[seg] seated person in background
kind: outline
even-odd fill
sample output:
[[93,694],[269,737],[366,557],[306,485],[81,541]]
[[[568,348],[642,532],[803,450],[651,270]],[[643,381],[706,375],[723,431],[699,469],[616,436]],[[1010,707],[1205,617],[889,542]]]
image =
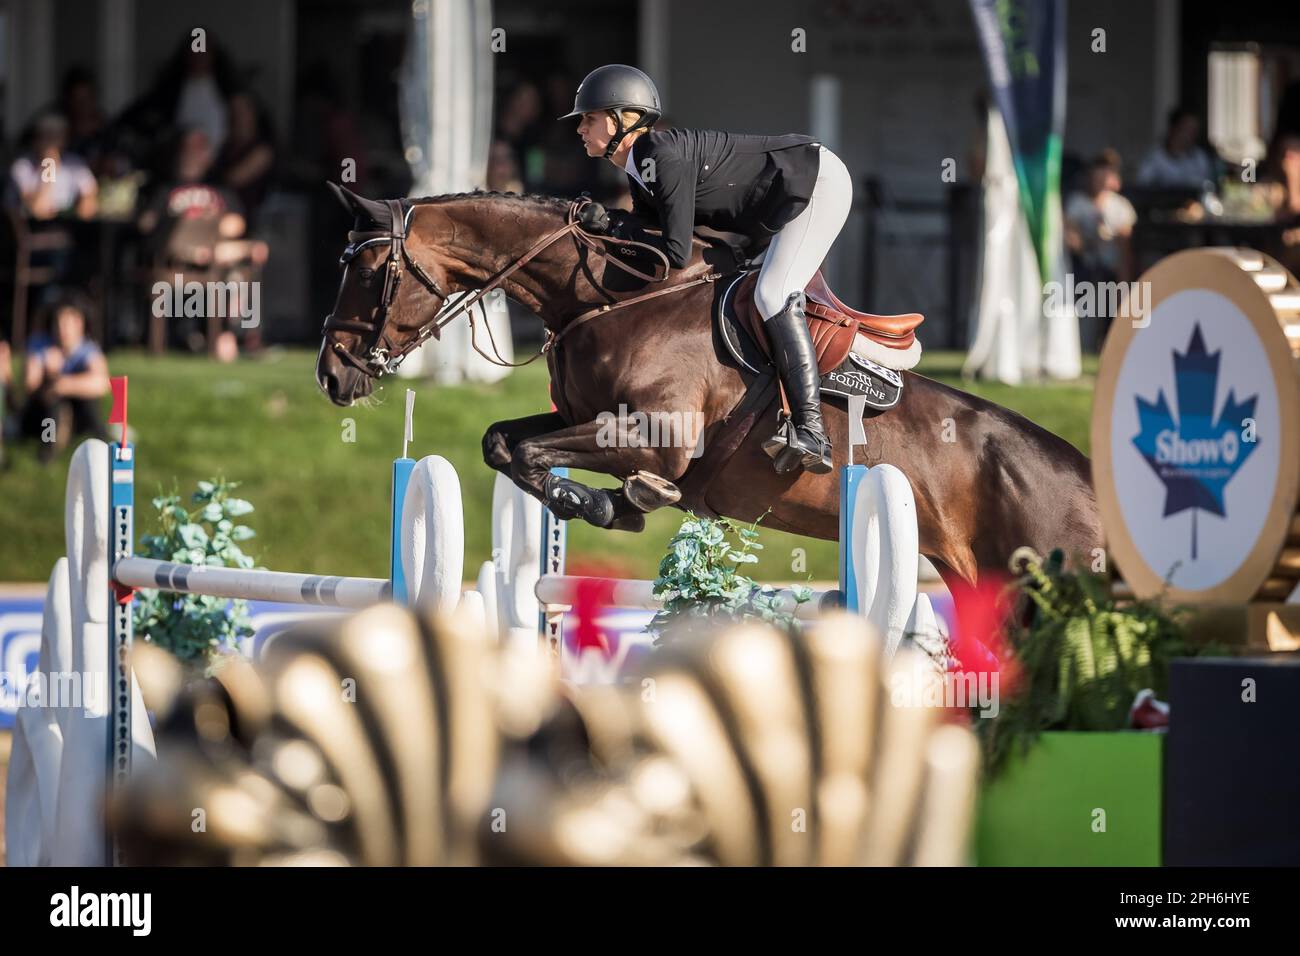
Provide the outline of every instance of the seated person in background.
[[1278,222],[1296,224],[1300,217],[1300,134],[1290,133],[1279,133],[1271,146],[1260,178],[1262,183],[1267,183],[1269,203],[1273,208]]
[[[267,244],[245,238],[246,223],[237,199],[229,190],[210,184],[206,179],[213,165],[213,153],[205,132],[190,128],[181,137],[172,180],[159,184],[138,221],[140,231],[152,237],[150,244],[157,267],[164,270],[174,270],[187,281],[236,281],[253,278],[267,258]],[[228,330],[221,334],[221,340],[212,344],[214,352],[223,357],[233,357],[234,335]],[[238,324],[237,317],[227,317]]]
[[1120,158],[1114,150],[1106,150],[1088,165],[1085,192],[1075,192],[1070,196],[1065,208],[1065,241],[1071,253],[1072,265],[1078,279],[1088,281],[1128,281],[1132,274],[1129,242],[1136,217],[1132,204],[1120,193]]
[[1149,153],[1140,165],[1136,178],[1137,185],[1152,188],[1187,188],[1200,189],[1205,182],[1213,182],[1215,177],[1213,164],[1209,155],[1197,145],[1200,129],[1198,116],[1186,107],[1176,107],[1169,115],[1168,128],[1163,142]]
[[228,100],[228,134],[217,159],[217,170],[221,182],[237,196],[250,220],[255,218],[268,190],[275,161],[275,151],[272,145],[269,122],[264,112],[249,93],[237,92]]
[[77,156],[66,151],[67,122],[57,113],[45,113],[37,120],[31,140],[31,149],[16,159],[10,167],[5,199],[6,205],[35,220],[48,220],[67,215],[85,219],[96,215],[97,186],[95,178],[88,166]]
[[[43,311],[40,333],[33,335],[29,345],[24,371],[26,399],[18,417],[18,432],[42,442],[37,456],[42,463],[50,461],[59,449],[65,447],[77,436],[106,438],[101,400],[111,391],[107,363],[99,347],[86,336],[87,299],[79,293],[65,292]],[[0,386],[8,393],[9,362],[0,360]]]
[[208,183],[207,178],[213,164],[213,153],[205,132],[196,128],[181,135],[172,178],[156,187],[138,221],[141,231],[152,236],[151,244],[154,254],[166,264],[203,266],[238,261],[248,256],[250,243],[241,240],[246,224],[236,197],[227,189]]
[[103,136],[105,129],[105,117],[99,104],[97,90],[93,74],[83,67],[75,66],[64,74],[59,110],[68,123],[67,149],[82,159],[97,176],[103,174]]

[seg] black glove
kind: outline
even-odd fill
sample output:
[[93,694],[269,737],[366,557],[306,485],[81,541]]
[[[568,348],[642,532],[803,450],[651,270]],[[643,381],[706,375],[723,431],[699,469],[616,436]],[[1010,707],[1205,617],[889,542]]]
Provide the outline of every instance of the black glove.
[[609,229],[610,223],[609,214],[601,204],[596,202],[590,202],[580,210],[578,220],[584,230],[588,232],[597,234],[604,233]]

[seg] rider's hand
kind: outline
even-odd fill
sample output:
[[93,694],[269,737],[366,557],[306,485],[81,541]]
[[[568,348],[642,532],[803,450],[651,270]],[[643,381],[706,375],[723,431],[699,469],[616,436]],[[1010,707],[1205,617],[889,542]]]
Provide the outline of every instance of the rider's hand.
[[632,239],[640,225],[640,221],[634,215],[618,208],[607,211],[608,224],[605,234],[620,239]]
[[581,209],[578,219],[583,229],[588,232],[595,233],[605,233],[610,227],[610,217],[604,206],[595,202],[590,202]]

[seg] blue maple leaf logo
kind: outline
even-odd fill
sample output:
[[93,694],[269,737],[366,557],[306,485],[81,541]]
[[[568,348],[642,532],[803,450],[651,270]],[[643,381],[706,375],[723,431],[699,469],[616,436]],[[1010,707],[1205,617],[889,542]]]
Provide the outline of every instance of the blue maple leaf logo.
[[1240,431],[1246,418],[1253,417],[1258,394],[1239,402],[1231,389],[1217,418],[1212,414],[1222,352],[1207,353],[1198,322],[1194,329],[1185,353],[1173,353],[1178,419],[1172,414],[1162,389],[1153,403],[1137,396],[1140,431],[1131,441],[1165,486],[1164,518],[1192,509],[1191,559],[1197,558],[1196,515],[1200,509],[1225,517],[1224,492],[1227,484],[1255,450],[1257,441],[1243,441]]

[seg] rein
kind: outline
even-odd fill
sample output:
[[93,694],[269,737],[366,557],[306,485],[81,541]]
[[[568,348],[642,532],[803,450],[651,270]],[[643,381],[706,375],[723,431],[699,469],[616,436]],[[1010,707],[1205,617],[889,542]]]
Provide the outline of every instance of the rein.
[[[712,272],[691,281],[601,306],[579,315],[557,334],[547,329],[547,338],[539,352],[523,362],[508,362],[500,354],[489,324],[488,334],[495,357],[484,352],[478,345],[472,307],[561,237],[570,235],[605,261],[647,283],[665,282],[671,268],[663,252],[647,243],[607,236],[595,237],[582,229],[578,214],[591,200],[583,198],[569,204],[565,225],[540,238],[526,252],[490,278],[486,284],[458,301],[451,309],[428,324],[407,344],[395,351],[387,335],[391,308],[401,281],[404,265],[441,302],[440,313],[451,298],[410,254],[405,245],[410,218],[416,206],[404,208],[401,200],[387,200],[392,225],[389,232],[349,231],[349,243],[340,260],[345,266],[367,245],[386,241],[390,246],[377,322],[338,319],[331,313],[326,319],[321,333],[339,330],[375,336],[367,361],[352,355],[338,341],[332,345],[341,358],[373,379],[395,371],[402,360],[431,337],[440,338],[441,329],[465,313],[470,324],[472,348],[489,363],[509,368],[526,366],[552,349],[572,328],[619,308],[716,280],[721,274]],[[605,244],[642,249],[658,257],[655,273],[645,273],[608,252]]]

